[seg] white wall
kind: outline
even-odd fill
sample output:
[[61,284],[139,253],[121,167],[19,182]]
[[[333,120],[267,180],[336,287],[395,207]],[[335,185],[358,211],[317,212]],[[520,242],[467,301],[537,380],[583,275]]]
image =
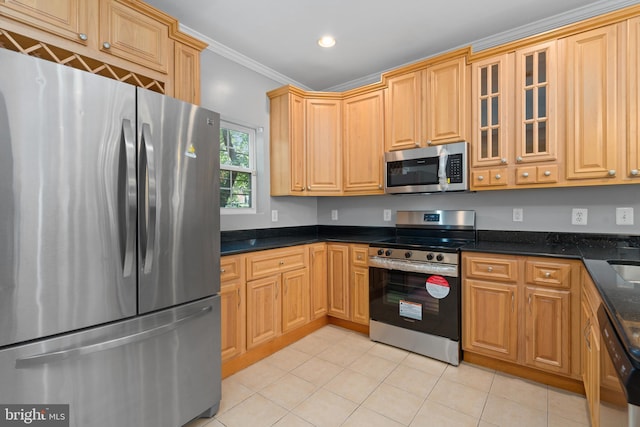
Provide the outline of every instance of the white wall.
[[[317,221],[317,198],[280,197],[272,199],[269,195],[269,177],[270,173],[269,162],[269,102],[266,92],[281,86],[281,84],[206,49],[201,55],[201,106],[220,113],[222,118],[237,123],[263,129],[258,135],[257,158],[258,190],[258,212],[254,214],[221,214],[221,230],[251,229],[305,225],[315,225]],[[278,210],[278,222],[271,222],[271,209]]]
[[[458,209],[468,209],[476,211],[478,229],[491,230],[511,230],[604,233],[619,233],[640,234],[640,185],[621,185],[615,186],[491,191],[470,193],[452,193],[421,195],[371,196],[344,198],[319,198],[318,203],[318,223],[325,225],[353,225],[392,226],[395,222],[395,211],[400,210]],[[615,226],[615,207],[634,207],[634,226]],[[571,226],[571,209],[575,208],[588,208],[587,226]],[[524,222],[512,222],[512,208],[524,208]],[[392,209],[392,221],[388,222],[383,221],[383,209]],[[338,210],[338,221],[331,221],[331,213],[334,209]]]

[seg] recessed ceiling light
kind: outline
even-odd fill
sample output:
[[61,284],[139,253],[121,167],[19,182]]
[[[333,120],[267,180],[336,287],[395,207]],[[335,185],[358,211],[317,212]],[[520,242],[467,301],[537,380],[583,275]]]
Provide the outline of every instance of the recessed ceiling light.
[[331,36],[324,36],[318,40],[318,42],[319,46],[327,48],[330,47],[334,46],[336,44],[336,40]]

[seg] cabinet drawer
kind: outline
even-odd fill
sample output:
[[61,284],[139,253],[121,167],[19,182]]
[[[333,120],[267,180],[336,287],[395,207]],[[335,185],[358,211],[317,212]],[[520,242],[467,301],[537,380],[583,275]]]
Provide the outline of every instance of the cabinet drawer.
[[263,277],[305,267],[308,263],[308,252],[306,247],[293,248],[270,250],[256,253],[247,257],[247,280],[251,280],[256,278]]
[[221,282],[226,282],[232,280],[239,279],[241,276],[241,266],[242,256],[227,256],[225,257],[221,257],[220,266]]
[[492,255],[491,257],[475,256],[464,256],[464,270],[465,277],[503,281],[512,282],[517,281],[518,277],[518,262],[516,258],[505,256],[500,256]]
[[565,288],[571,288],[571,277],[572,265],[567,263],[561,263],[533,260],[527,260],[525,263],[525,279],[528,283],[545,286]]
[[352,265],[357,266],[368,267],[368,246],[351,246],[351,261]]

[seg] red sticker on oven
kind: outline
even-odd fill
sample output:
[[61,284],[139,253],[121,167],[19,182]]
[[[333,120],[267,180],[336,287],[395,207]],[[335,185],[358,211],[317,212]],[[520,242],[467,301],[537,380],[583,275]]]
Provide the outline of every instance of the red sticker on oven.
[[434,275],[427,278],[426,283],[426,289],[431,296],[437,299],[441,299],[446,297],[450,291],[450,286],[448,282],[444,277],[438,275]]

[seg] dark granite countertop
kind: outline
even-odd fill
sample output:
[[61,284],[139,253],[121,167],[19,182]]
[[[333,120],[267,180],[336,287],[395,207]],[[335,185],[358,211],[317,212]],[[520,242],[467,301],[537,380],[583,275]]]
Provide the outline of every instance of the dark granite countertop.
[[[640,364],[640,285],[628,282],[621,278],[607,261],[616,260],[640,265],[640,236],[630,235],[616,235],[506,231],[489,231],[479,230],[475,243],[463,247],[462,251],[486,252],[513,255],[558,257],[582,260],[601,295],[606,309],[616,329],[630,353]],[[318,242],[336,242],[369,244],[385,240],[395,236],[395,227],[319,226],[304,226],[257,230],[229,231],[221,233],[221,255],[227,255],[307,244]]]

